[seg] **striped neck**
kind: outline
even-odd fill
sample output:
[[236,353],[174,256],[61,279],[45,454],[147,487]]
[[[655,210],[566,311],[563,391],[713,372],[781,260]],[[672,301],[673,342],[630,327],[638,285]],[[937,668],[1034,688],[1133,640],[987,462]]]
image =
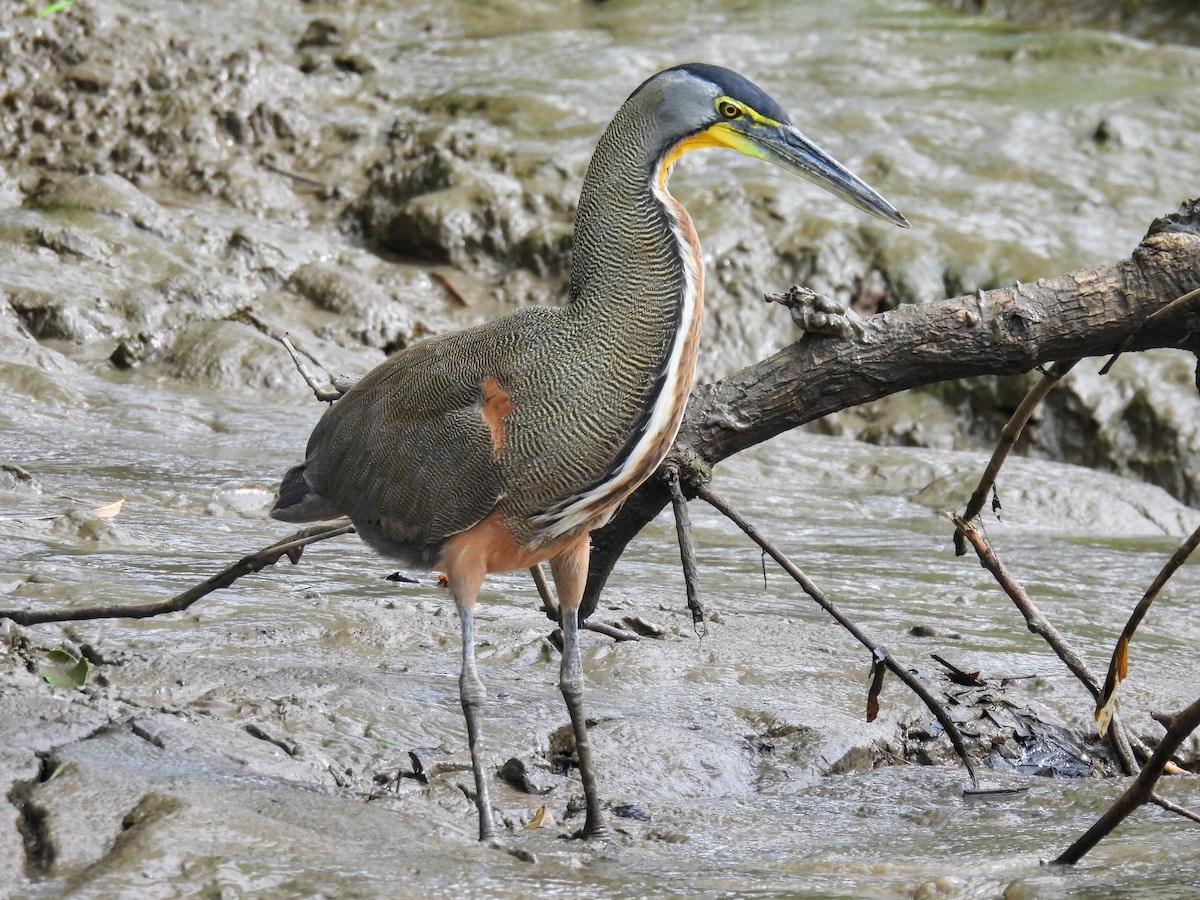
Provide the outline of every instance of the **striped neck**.
[[582,330],[586,371],[603,373],[592,416],[596,434],[628,436],[623,445],[611,447],[596,478],[532,518],[542,540],[603,526],[623,500],[658,467],[676,436],[694,377],[703,305],[703,274],[701,254],[690,217],[665,188],[671,155],[648,144],[649,122],[636,106],[627,102],[600,141],[582,190],[577,218],[569,303],[564,313]]
[[676,308],[687,288],[686,246],[681,245],[678,205],[665,190],[664,149],[653,145],[652,119],[636,102],[626,102],[599,141],[584,181],[574,228],[569,304],[605,320],[633,315],[640,319],[677,318]]

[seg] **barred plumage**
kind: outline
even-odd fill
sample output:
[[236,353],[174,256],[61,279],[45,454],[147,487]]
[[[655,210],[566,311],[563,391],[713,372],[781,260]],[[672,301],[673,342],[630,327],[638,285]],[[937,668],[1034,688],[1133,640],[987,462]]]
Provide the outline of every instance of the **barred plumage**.
[[[578,207],[568,304],[558,308],[528,308],[472,329],[436,337],[393,355],[329,409],[310,439],[304,479],[326,504],[350,516],[365,540],[380,551],[415,565],[435,565],[446,538],[467,528],[498,508],[520,543],[537,546],[603,523],[618,504],[656,467],[675,436],[682,411],[677,385],[691,383],[696,355],[682,346],[698,339],[702,300],[702,271],[698,253],[682,237],[692,229],[686,212],[662,190],[653,118],[662,88],[635,92],[601,139],[588,171]],[[481,411],[483,381],[493,378],[511,401],[503,447],[496,454]],[[286,507],[274,514],[291,519]]]
[[558,591],[563,640],[560,685],[570,716],[586,803],[585,837],[605,832],[583,712],[577,621],[588,572],[590,530],[605,523],[622,500],[656,469],[676,436],[694,374],[703,302],[703,261],[691,219],[665,188],[672,163],[687,149],[728,146],[819,182],[863,209],[902,225],[905,221],[889,204],[801,135],[774,101],[740,75],[717,67],[691,64],[662,72],[646,81],[623,105],[598,144],[586,176],[577,213],[568,303],[559,308],[527,308],[491,323],[429,340],[386,359],[329,409],[309,440],[306,462],[286,474],[272,516],[292,522],[347,515],[371,547],[412,564],[443,567],[462,622],[463,656],[460,689],[472,758],[481,840],[495,835],[479,729],[484,692],[474,658],[473,607],[486,574],[548,561]]

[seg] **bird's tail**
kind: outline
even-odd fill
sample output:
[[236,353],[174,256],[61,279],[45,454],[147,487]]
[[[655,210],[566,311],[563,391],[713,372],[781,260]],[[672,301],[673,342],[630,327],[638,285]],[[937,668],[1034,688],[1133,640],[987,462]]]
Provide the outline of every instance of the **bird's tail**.
[[299,523],[335,518],[345,515],[312,487],[306,476],[307,463],[292,468],[285,475],[277,492],[276,502],[270,513],[273,518],[286,522]]

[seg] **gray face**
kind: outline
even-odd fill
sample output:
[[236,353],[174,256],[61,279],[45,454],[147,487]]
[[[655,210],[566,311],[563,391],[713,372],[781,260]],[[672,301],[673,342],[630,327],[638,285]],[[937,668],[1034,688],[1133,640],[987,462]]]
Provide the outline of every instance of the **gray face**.
[[715,107],[715,99],[722,94],[718,87],[710,81],[701,79],[684,69],[672,69],[658,74],[642,85],[632,98],[641,106],[654,126],[652,146],[665,149],[688,136],[702,130],[720,119]]
[[[799,131],[779,104],[745,78],[722,67],[692,64],[661,72],[647,81],[631,96],[629,103],[637,105],[651,129],[648,142],[651,164],[665,157],[678,142],[719,123],[716,142],[769,162],[819,186],[869,214],[906,228],[909,222],[877,192]],[[718,98],[730,98],[739,107],[754,111],[754,115],[737,111],[733,104],[717,103]],[[722,115],[718,106],[730,106],[729,116]]]

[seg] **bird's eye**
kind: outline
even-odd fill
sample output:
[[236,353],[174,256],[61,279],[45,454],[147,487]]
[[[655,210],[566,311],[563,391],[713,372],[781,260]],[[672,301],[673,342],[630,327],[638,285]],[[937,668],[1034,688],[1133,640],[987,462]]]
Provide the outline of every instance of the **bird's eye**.
[[741,109],[733,103],[727,101],[719,104],[718,110],[723,117],[730,119],[737,118],[741,113]]

